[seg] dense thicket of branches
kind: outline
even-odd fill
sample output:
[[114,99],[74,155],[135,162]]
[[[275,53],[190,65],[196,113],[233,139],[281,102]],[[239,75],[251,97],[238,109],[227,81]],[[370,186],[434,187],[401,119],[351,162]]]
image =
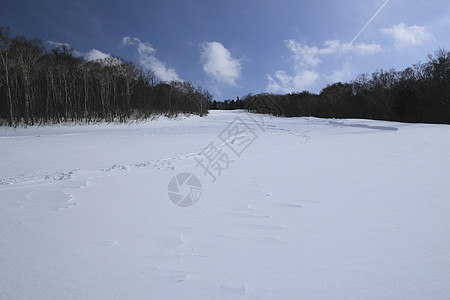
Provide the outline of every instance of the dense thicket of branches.
[[44,49],[42,41],[37,39],[28,39],[22,36],[12,37],[9,28],[0,28],[0,124],[12,126],[67,122],[126,121],[130,119],[145,118],[160,114],[173,116],[179,113],[205,114],[209,111],[207,105],[213,98],[206,90],[195,87],[189,82],[156,83],[154,73],[145,71],[138,65],[113,57],[95,61],[88,61],[81,57],[74,56],[72,50],[63,45],[48,52]]
[[295,116],[312,116],[328,118],[361,118],[400,121],[408,122],[443,123],[450,124],[450,52],[440,49],[433,55],[429,55],[426,63],[420,63],[401,71],[392,70],[388,71],[379,70],[370,75],[361,75],[354,81],[347,83],[336,83],[328,86],[321,91],[319,95],[306,92],[283,95],[263,94],[246,96],[243,100],[250,111],[290,117]]

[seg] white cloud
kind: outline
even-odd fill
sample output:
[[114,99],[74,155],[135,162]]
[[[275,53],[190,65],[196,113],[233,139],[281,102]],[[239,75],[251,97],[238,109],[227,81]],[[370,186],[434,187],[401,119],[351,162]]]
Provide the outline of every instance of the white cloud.
[[302,45],[298,42],[294,40],[288,40],[284,42],[293,55],[297,67],[304,67],[306,66],[315,67],[322,61],[320,57],[323,57],[331,54],[342,53],[355,53],[359,55],[363,55],[372,54],[377,52],[381,50],[381,48],[378,44],[372,43],[373,44],[360,43],[356,44],[348,43],[341,44],[338,40],[332,40],[324,42],[324,47],[320,48],[314,46]]
[[357,44],[352,44],[348,43],[343,45],[344,49],[344,52],[347,51],[356,53],[360,55],[366,55],[373,54],[382,50],[381,46],[377,44],[374,43],[370,44],[361,43]]
[[95,49],[90,50],[88,53],[84,53],[80,51],[73,49],[69,43],[57,42],[49,40],[45,42],[52,46],[57,48],[62,47],[66,47],[66,48],[71,50],[73,54],[74,55],[78,57],[83,57],[87,59],[88,61],[103,60],[110,57],[112,62],[114,60],[111,55],[103,52],[99,50]]
[[51,45],[55,47],[60,47],[64,46],[68,48],[70,48],[70,44],[68,43],[55,42],[55,41],[48,40],[47,42],[46,40],[46,43]]
[[414,25],[408,26],[402,23],[386,28],[381,28],[380,30],[381,32],[394,38],[395,47],[399,50],[412,46],[423,45],[423,43],[433,38],[431,34],[426,30],[424,26],[420,26]]
[[175,81],[182,81],[174,69],[167,68],[165,63],[161,61],[155,56],[156,50],[150,44],[142,42],[138,38],[124,37],[122,40],[122,45],[136,45],[140,57],[139,59],[140,64],[146,69],[153,71],[157,77],[161,80],[166,82]]
[[[278,92],[286,93],[305,90],[310,88],[321,78],[321,74],[316,70],[318,66],[324,58],[334,54],[339,54],[339,58],[344,53],[351,53],[359,55],[369,55],[381,51],[381,47],[374,43],[370,44],[362,43],[355,44],[351,43],[342,43],[337,40],[326,41],[322,47],[303,45],[295,40],[291,39],[284,42],[287,48],[291,51],[294,62],[294,75],[289,75],[286,71],[280,70],[276,71],[273,75],[267,75],[268,80],[267,91],[275,93]],[[346,65],[343,70],[335,71],[329,76],[324,75],[325,79],[339,79],[338,81],[348,76],[351,69],[351,65]]]
[[85,56],[85,58],[89,61],[103,60],[109,57],[111,57],[111,55],[103,52],[99,50],[95,49],[91,49]]
[[304,66],[309,66],[314,67],[321,62],[320,58],[318,56],[321,51],[318,47],[310,47],[306,45],[302,46],[301,44],[294,40],[288,40],[284,42],[288,48],[292,53],[295,61],[297,65]]
[[74,49],[73,52],[74,55],[78,57],[83,57],[84,56],[83,53],[79,51]]
[[344,82],[350,80],[353,74],[353,69],[352,65],[348,62],[345,62],[341,70],[333,70],[331,74],[332,75],[326,75],[325,77],[327,81],[327,82],[331,83]]
[[225,48],[221,43],[217,42],[206,42],[201,45],[201,52],[200,59],[203,64],[203,69],[206,74],[211,77],[218,82],[223,83],[234,86],[236,86],[236,80],[240,78],[241,72],[241,64],[239,60],[232,57],[230,51]]
[[271,93],[278,93],[276,92],[288,93],[306,90],[312,86],[318,79],[319,75],[316,71],[312,70],[305,70],[298,72],[293,76],[289,75],[284,71],[280,70],[276,71],[274,75],[267,75],[269,82],[267,87],[267,91]]

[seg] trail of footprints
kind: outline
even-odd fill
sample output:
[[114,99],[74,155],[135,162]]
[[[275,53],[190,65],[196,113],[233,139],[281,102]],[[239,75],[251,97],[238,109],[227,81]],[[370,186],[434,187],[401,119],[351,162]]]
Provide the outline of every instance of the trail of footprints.
[[2,203],[3,206],[20,206],[20,207],[37,204],[48,209],[58,211],[70,208],[79,204],[74,201],[74,197],[71,190],[88,186],[91,179],[120,173],[121,172],[146,168],[172,171],[175,169],[174,162],[192,157],[197,154],[190,153],[184,155],[153,161],[141,162],[129,165],[121,165],[115,164],[109,167],[98,170],[79,170],[81,169],[67,171],[49,172],[42,174],[31,173],[18,175],[18,176],[0,179],[0,192],[6,195],[13,190],[23,190],[26,201],[22,201],[20,205],[17,200],[11,199],[11,201]]
[[[0,191],[9,189],[15,187],[21,188],[25,186],[32,186],[52,183],[52,182],[72,180],[74,176],[75,176],[83,171],[79,169],[73,169],[75,170],[50,172],[42,174],[31,173],[27,174],[20,174],[14,177],[11,177],[0,179]],[[160,170],[167,170],[171,171],[175,170],[174,162],[184,160],[197,156],[201,156],[200,151],[192,153],[189,153],[182,155],[154,161],[141,162],[128,165],[123,165],[115,164],[107,168],[103,168],[99,170],[88,170],[93,176],[91,177],[97,177],[118,172],[128,171],[133,169],[146,168],[152,168]],[[267,125],[269,129],[276,130],[287,131],[289,134],[297,136],[301,138],[298,143],[310,142],[310,137],[299,133],[295,131],[277,128],[272,125]],[[224,142],[219,145],[220,148],[225,148],[227,143],[228,142]]]
[[[26,195],[27,200],[56,211],[67,209],[75,206],[79,203],[74,202],[73,196],[70,192],[70,188],[82,188],[89,185],[89,179],[144,168],[148,168],[171,171],[175,170],[175,162],[195,157],[200,154],[196,152],[160,160],[143,162],[127,165],[115,164],[109,167],[98,170],[73,170],[62,172],[51,172],[43,174],[21,174],[15,177],[0,179],[0,192],[18,188],[36,187]],[[279,246],[287,243],[280,236],[279,231],[285,229],[284,224],[274,223],[270,215],[258,212],[260,205],[275,205],[288,209],[298,209],[310,205],[311,201],[295,201],[283,203],[270,202],[271,194],[265,191],[263,185],[259,184],[256,190],[259,194],[256,200],[240,209],[223,213],[239,220],[236,225],[244,230],[244,236],[217,236],[213,237],[220,243],[220,240],[239,239],[243,242],[248,241],[266,246],[266,245]],[[208,247],[201,240],[189,235],[180,235],[178,236],[154,237],[157,244],[163,244],[162,249],[172,249],[168,254],[183,257],[189,257],[198,259],[209,258],[215,254],[206,252]],[[161,284],[182,284],[191,279],[192,275],[183,270],[171,270],[158,268],[143,270],[142,275],[156,273],[162,280]],[[246,295],[251,291],[251,287],[246,283],[238,282],[223,282],[218,284],[218,288],[227,295]],[[116,246],[119,241],[111,240],[94,241],[97,246],[106,247]],[[301,135],[296,132],[290,131],[287,133],[300,137],[300,142],[309,142],[309,137]],[[68,180],[71,184],[65,183],[62,190],[51,185]],[[257,235],[245,236],[246,229],[249,233],[257,233]],[[225,142],[219,147],[226,147]],[[168,253],[160,253],[161,256]]]
[[[32,173],[28,174],[20,174],[14,177],[11,177],[0,179],[0,191],[9,188],[7,187],[20,186],[20,187],[50,183],[52,182],[70,180],[72,179],[83,170],[77,169],[67,171],[52,172],[41,174]],[[107,168],[103,168],[97,171],[88,171],[98,176],[107,175],[115,172],[119,172],[142,168],[152,168],[160,170],[169,170],[171,171],[175,169],[174,162],[196,156],[197,152],[183,155],[154,161],[141,162],[129,165],[121,165],[115,164]]]

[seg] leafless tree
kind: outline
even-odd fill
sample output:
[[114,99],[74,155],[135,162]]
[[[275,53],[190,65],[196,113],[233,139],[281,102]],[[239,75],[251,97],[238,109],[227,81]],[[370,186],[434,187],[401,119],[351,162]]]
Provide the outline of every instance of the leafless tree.
[[4,70],[6,87],[7,92],[7,96],[9,104],[9,125],[12,127],[14,124],[13,109],[13,103],[9,75],[9,66],[10,64],[8,55],[10,50],[11,42],[11,32],[9,27],[4,28],[0,26],[0,55],[2,66]]

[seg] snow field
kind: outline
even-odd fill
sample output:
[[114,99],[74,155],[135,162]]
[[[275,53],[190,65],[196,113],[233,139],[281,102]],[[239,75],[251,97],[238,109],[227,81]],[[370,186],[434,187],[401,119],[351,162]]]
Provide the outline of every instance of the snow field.
[[[255,126],[243,111],[212,111],[207,118],[192,117],[176,120],[161,119],[151,122],[126,125],[111,124],[5,129],[0,130],[0,298],[9,299],[124,299],[174,299],[185,298],[208,299],[299,299],[380,299],[447,299],[450,295],[450,185],[450,126],[441,125],[407,124],[366,120],[332,120],[312,118],[264,118],[264,127]],[[202,196],[194,206],[183,208],[177,207],[168,199],[167,186],[172,177],[183,172],[194,174],[202,182]],[[212,141],[234,161],[213,181],[196,162],[202,150]],[[243,137],[259,136],[237,157],[218,137],[237,117],[245,121],[251,130],[243,133]]]

